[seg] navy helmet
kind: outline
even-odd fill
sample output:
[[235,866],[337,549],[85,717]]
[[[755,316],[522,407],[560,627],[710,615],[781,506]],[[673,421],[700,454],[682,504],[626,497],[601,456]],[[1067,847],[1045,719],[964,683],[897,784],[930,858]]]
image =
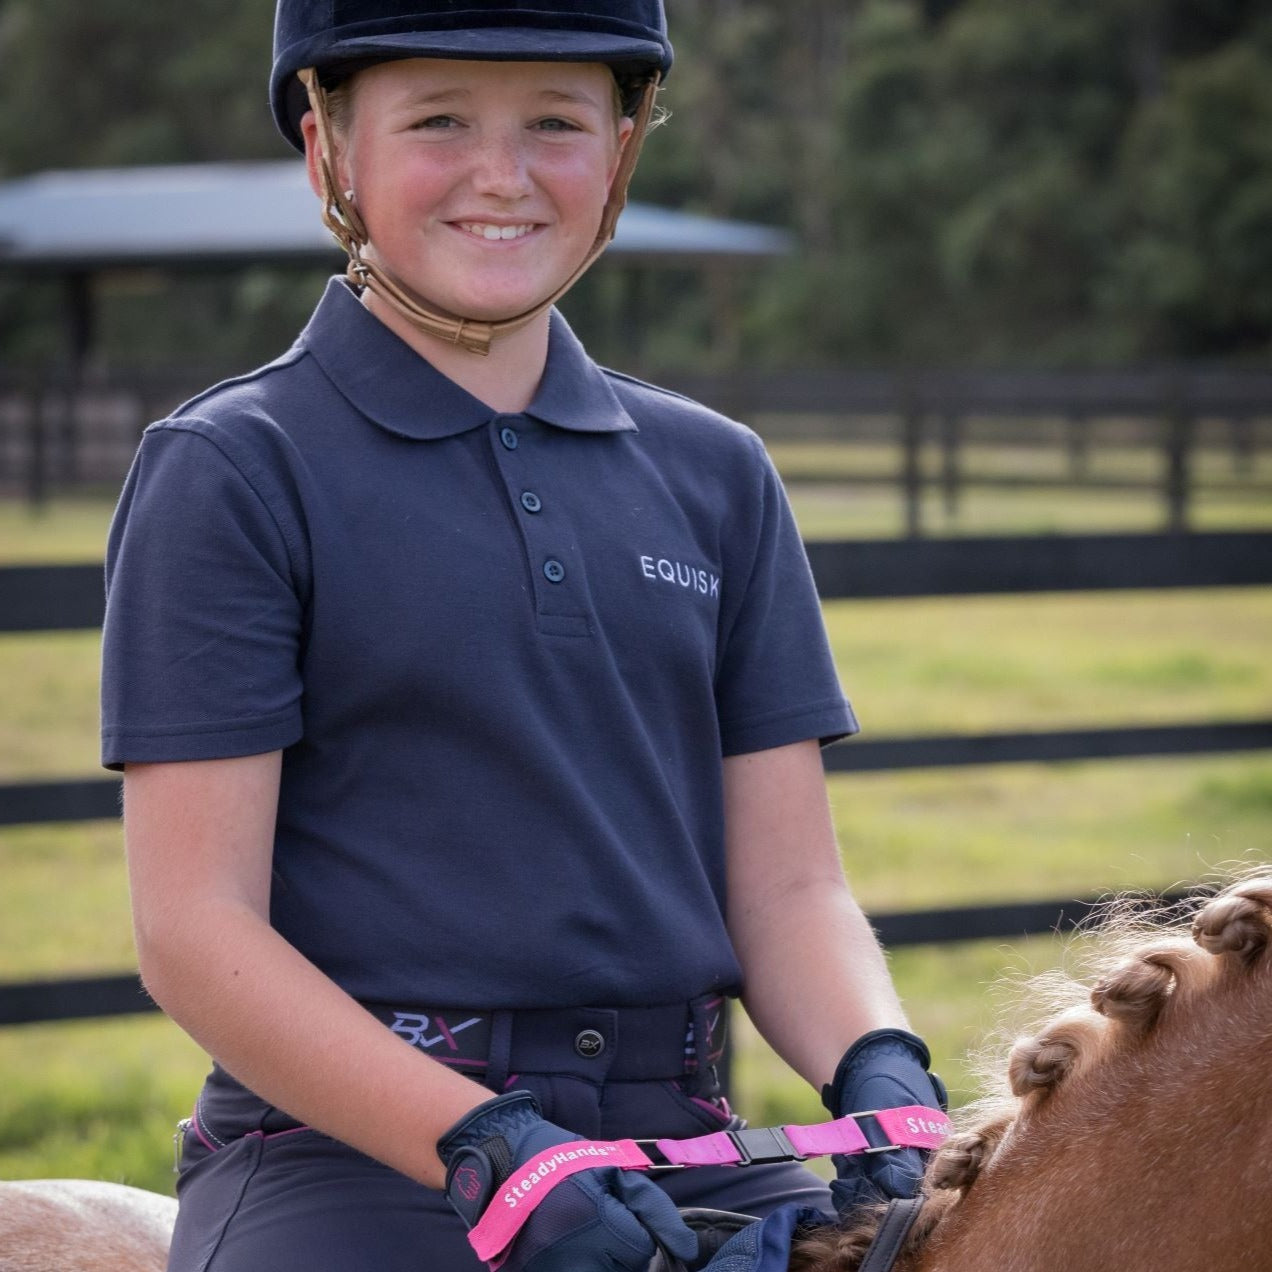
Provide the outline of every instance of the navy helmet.
[[640,79],[665,78],[673,60],[662,0],[390,0],[277,0],[270,94],[274,119],[288,142],[303,152],[299,122],[309,105],[297,72],[312,67],[328,85],[362,66],[396,59],[423,57],[475,60],[602,62],[613,67],[617,75]]

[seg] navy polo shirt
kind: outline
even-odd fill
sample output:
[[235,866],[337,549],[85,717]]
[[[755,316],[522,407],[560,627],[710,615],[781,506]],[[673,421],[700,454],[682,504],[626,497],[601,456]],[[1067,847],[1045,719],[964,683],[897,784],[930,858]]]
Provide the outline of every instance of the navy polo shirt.
[[838,687],[806,558],[778,480],[754,434],[692,402],[597,367],[555,313],[545,377],[525,414],[498,415],[419,358],[335,279],[293,349],[255,374],[213,388],[145,432],[109,536],[103,682],[103,761],[109,767],[284,751],[271,902],[274,926],[345,989],[362,1000],[481,1008],[659,1004],[739,985],[740,973],[726,933],[720,756],[853,732],[856,723]]

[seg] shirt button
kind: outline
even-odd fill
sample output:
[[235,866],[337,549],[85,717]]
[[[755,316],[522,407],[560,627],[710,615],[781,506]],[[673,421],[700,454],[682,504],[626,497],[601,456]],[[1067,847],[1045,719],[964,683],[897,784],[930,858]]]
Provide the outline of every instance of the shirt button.
[[566,572],[562,563],[550,557],[543,565],[543,572],[548,581],[555,584],[561,583],[565,579]]
[[538,495],[530,490],[522,493],[520,500],[522,507],[529,513],[534,514],[540,512],[542,508],[542,501]]
[[505,426],[500,431],[500,440],[505,449],[512,451],[518,448],[519,442],[519,437],[517,433],[513,428]]
[[605,1039],[601,1033],[593,1029],[585,1029],[578,1034],[574,1041],[574,1049],[579,1056],[590,1059],[600,1056],[605,1050]]

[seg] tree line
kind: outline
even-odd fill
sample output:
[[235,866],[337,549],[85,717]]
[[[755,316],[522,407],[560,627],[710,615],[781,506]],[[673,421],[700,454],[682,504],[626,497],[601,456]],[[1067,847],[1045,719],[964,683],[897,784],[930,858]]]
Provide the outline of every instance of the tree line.
[[[1262,0],[667,0],[678,60],[662,97],[671,116],[646,147],[633,198],[791,228],[801,244],[796,256],[747,275],[738,356],[771,365],[1117,365],[1183,359],[1266,362],[1272,336],[1272,17]],[[279,158],[290,153],[274,132],[265,101],[272,6],[265,0],[187,0],[178,8],[120,0],[0,0],[0,179],[44,168]],[[118,341],[227,351],[238,329],[258,335],[297,318],[294,285],[257,273],[247,279],[201,281],[207,303],[156,333],[153,297],[130,328],[122,305]],[[712,293],[675,287],[675,301],[652,299],[667,360],[695,358]],[[51,320],[52,302],[7,279],[0,286],[0,352],[23,350]]]

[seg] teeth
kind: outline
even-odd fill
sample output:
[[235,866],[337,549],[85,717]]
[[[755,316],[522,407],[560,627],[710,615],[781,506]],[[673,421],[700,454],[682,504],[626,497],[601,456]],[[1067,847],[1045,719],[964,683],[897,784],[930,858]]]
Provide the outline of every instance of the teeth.
[[461,228],[467,232],[483,238],[489,241],[510,240],[525,236],[533,229],[533,225],[500,226],[478,223],[462,223]]

